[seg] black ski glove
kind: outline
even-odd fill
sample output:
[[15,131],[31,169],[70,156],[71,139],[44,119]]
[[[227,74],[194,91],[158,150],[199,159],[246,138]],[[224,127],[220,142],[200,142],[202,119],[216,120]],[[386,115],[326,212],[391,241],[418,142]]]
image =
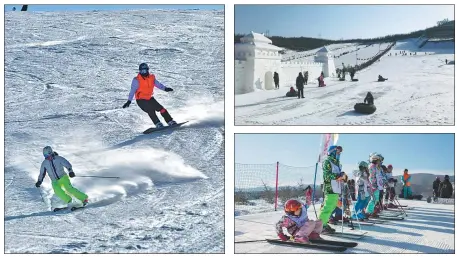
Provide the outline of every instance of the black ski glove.
[[130,107],[128,106],[132,103],[131,102],[129,99],[123,106],[123,108],[125,108]]
[[170,92],[174,90],[173,89],[168,87],[166,87],[165,90],[166,92]]
[[41,181],[37,181],[35,185],[38,189],[41,185],[43,183]]
[[71,178],[75,177],[75,173],[72,171],[70,171],[69,174],[70,178]]

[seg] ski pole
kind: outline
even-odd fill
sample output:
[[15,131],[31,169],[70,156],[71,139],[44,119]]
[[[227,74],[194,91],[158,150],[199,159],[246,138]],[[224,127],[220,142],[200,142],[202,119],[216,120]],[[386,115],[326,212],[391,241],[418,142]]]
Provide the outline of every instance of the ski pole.
[[397,201],[398,205],[401,209],[402,211],[405,215],[406,216],[408,216],[403,208],[399,202],[398,199],[395,198],[397,197],[393,198]]
[[76,176],[79,177],[85,177],[100,178],[109,178],[120,179],[120,177],[116,177],[102,176]]

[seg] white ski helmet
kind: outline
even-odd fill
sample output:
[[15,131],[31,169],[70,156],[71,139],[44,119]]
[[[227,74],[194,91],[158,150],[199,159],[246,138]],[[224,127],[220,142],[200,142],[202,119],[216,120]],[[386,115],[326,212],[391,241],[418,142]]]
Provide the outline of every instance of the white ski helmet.
[[43,148],[43,154],[45,158],[47,158],[53,154],[54,153],[51,147],[49,146],[47,146]]
[[379,160],[382,161],[384,159],[381,154],[379,154],[375,152],[373,153],[371,153],[369,159],[369,160],[371,163],[375,160]]

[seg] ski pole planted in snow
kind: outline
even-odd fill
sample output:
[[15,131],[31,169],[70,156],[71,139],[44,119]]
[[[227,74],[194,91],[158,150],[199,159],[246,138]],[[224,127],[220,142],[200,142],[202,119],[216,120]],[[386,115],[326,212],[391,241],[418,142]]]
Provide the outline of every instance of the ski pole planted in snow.
[[102,176],[76,176],[79,177],[84,177],[99,178],[107,178],[120,179],[120,177],[116,177]]

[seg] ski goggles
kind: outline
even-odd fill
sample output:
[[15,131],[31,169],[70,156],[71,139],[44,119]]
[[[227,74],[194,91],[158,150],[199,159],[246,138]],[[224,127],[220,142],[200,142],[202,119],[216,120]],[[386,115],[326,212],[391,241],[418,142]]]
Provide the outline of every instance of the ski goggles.
[[139,72],[141,75],[147,75],[149,73],[149,69],[140,69]]

